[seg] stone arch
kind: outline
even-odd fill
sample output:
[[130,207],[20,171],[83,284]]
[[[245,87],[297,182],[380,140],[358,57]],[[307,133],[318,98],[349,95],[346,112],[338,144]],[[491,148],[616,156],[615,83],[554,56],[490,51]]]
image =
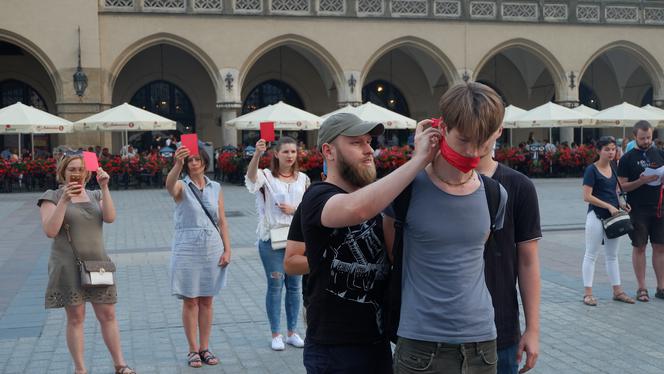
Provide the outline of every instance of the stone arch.
[[605,53],[612,50],[617,49],[625,51],[636,58],[639,63],[650,77],[653,87],[653,97],[660,97],[664,95],[664,72],[661,65],[657,61],[646,49],[632,42],[623,40],[619,40],[608,44],[600,48],[591,55],[586,61],[579,73],[580,80],[594,61]]
[[140,39],[128,46],[118,55],[109,68],[108,91],[112,95],[116,81],[126,64],[143,51],[151,47],[161,44],[167,44],[178,48],[188,53],[198,61],[208,74],[215,90],[217,97],[220,97],[220,81],[219,70],[213,60],[199,47],[190,41],[174,34],[166,33],[158,33]]
[[421,51],[430,57],[441,69],[446,80],[452,84],[460,82],[461,80],[454,65],[451,61],[438,47],[426,40],[412,36],[406,36],[391,41],[385,44],[375,51],[369,58],[363,67],[359,81],[357,86],[362,87],[367,83],[365,81],[371,69],[378,61],[378,60],[391,51],[404,47],[413,47]]
[[543,46],[531,40],[520,38],[506,41],[494,47],[484,55],[473,71],[472,80],[477,79],[483,67],[494,57],[505,50],[516,47],[523,49],[540,59],[551,75],[555,86],[556,97],[561,98],[566,97],[566,90],[567,78],[564,69],[556,57],[547,49]]
[[[239,70],[238,85],[241,92],[245,86],[245,82],[252,68],[266,53],[277,48],[284,46],[293,48],[311,62],[313,66],[317,68],[322,79],[325,80],[325,73],[329,74],[331,82],[336,86],[339,97],[338,101],[340,100],[345,82],[344,73],[340,65],[334,57],[323,46],[312,40],[302,36],[294,34],[286,34],[274,38],[267,41],[254,50],[248,57],[241,66]],[[321,71],[316,63],[311,59],[319,59],[323,64],[327,71]]]
[[[55,95],[54,99],[55,103],[60,102],[63,96],[61,79],[54,64],[44,51],[34,43],[20,35],[4,29],[0,29],[0,41],[2,41],[14,44],[19,47],[30,53],[30,55],[36,59],[45,70],[51,83]],[[28,82],[35,87],[34,82],[29,79],[25,79],[21,78],[21,80]],[[57,111],[57,108],[53,107],[52,110]],[[38,87],[42,85],[37,85]]]

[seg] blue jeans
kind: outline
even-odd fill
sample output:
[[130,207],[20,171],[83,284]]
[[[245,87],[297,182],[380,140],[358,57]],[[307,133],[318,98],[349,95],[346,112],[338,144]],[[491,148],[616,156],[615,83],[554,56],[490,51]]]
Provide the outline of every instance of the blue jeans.
[[518,365],[516,357],[517,352],[518,348],[518,343],[513,345],[497,351],[498,357],[498,367],[497,374],[518,374]]
[[305,343],[303,355],[303,361],[307,374],[392,374],[392,353],[388,341],[380,342],[375,344],[357,345],[329,345],[313,343],[307,339]]
[[294,331],[296,327],[301,303],[301,276],[294,276],[286,275],[284,271],[284,259],[285,249],[273,250],[270,241],[258,241],[259,254],[265,271],[267,281],[266,308],[267,315],[270,323],[271,331],[274,334],[280,333],[282,291],[285,284],[286,288],[285,306],[287,319],[288,331]]

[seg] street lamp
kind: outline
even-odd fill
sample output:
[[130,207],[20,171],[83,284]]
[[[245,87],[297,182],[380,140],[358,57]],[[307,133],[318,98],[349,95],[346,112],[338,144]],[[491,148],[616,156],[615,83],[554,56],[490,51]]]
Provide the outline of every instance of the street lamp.
[[88,83],[88,79],[86,75],[83,71],[81,65],[81,57],[80,34],[80,25],[78,28],[78,65],[76,71],[73,76],[73,83],[76,95],[80,97],[84,95]]

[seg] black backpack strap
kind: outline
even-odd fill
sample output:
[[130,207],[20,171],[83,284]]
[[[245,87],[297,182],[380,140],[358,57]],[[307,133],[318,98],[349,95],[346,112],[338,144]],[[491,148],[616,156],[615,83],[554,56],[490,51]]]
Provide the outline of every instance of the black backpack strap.
[[485,192],[490,215],[490,238],[492,237],[496,227],[496,220],[500,204],[501,195],[500,186],[499,182],[491,178],[484,175],[480,174],[482,178],[484,186]]

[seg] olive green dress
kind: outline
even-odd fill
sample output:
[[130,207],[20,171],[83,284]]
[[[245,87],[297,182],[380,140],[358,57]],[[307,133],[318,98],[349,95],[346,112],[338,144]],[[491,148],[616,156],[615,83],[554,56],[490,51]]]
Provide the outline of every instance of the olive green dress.
[[[116,303],[117,298],[116,286],[87,289],[81,288],[78,268],[72,248],[67,239],[65,224],[69,224],[71,237],[81,260],[110,260],[103,246],[102,213],[99,203],[102,197],[101,191],[97,190],[93,191],[85,190],[90,200],[89,202],[76,203],[72,202],[68,204],[62,226],[58,234],[53,241],[48,266],[49,279],[45,297],[45,308],[59,308],[71,305],[78,305],[86,302],[99,303]],[[40,206],[45,200],[57,204],[63,192],[63,188],[56,190],[48,190],[39,199],[37,205]]]

